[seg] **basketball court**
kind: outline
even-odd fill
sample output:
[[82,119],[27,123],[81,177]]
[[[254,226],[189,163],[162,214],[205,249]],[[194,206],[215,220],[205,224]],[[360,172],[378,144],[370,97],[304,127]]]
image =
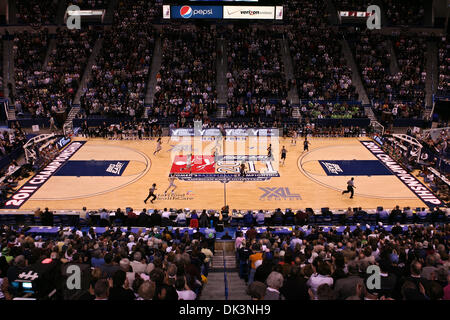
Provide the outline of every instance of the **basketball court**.
[[[226,204],[233,210],[286,208],[297,209],[328,207],[332,209],[345,209],[349,207],[362,207],[370,210],[382,206],[391,210],[395,205],[417,207],[428,206],[427,201],[436,202],[426,187],[413,176],[403,180],[388,163],[382,161],[388,158],[370,138],[307,138],[310,142],[309,151],[303,152],[303,138],[298,138],[294,145],[290,138],[272,137],[243,137],[219,141],[213,137],[162,137],[162,151],[155,154],[157,140],[115,140],[74,138],[62,151],[58,163],[51,163],[50,167],[23,182],[13,198],[14,202],[7,203],[6,209],[29,210],[47,207],[53,210],[79,210],[84,206],[91,210],[132,207],[136,212],[142,209],[184,208],[197,209],[219,209]],[[353,199],[341,194],[351,177],[355,178],[355,194]],[[144,204],[149,188],[155,182],[157,186],[155,203]],[[163,193],[169,185],[168,177],[171,172],[176,176],[174,192]],[[287,150],[287,158],[284,164],[280,162],[280,150],[284,145]],[[242,162],[246,165],[246,177],[241,177],[238,170]],[[272,144],[272,157],[268,158],[267,147]],[[191,157],[191,169],[187,165],[187,156]]]

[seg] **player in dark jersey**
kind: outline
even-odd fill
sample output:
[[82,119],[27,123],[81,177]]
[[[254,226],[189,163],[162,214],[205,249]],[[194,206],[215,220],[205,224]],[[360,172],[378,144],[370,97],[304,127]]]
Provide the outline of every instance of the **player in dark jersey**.
[[241,177],[245,177],[246,176],[246,172],[245,171],[246,167],[244,162],[242,162],[240,166],[240,175]]
[[157,189],[156,190],[156,186],[155,182],[149,190],[149,193],[147,197],[144,201],[145,204],[149,198],[152,198],[151,203],[153,203],[153,201],[157,198],[155,194],[154,193]]
[[303,152],[308,151],[309,151],[309,145],[310,143],[306,138],[305,136],[304,144],[304,148]]
[[283,146],[281,152],[281,161],[284,166],[284,164],[286,159],[286,155],[287,151],[285,147],[286,146]]
[[268,154],[268,158],[271,159],[272,157],[272,146],[271,143],[267,149]]

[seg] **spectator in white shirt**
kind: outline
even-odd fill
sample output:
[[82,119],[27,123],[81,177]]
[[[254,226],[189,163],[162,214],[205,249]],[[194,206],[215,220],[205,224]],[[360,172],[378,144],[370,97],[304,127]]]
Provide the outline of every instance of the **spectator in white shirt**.
[[323,261],[319,261],[315,260],[313,266],[315,273],[309,278],[307,282],[307,285],[312,291],[317,300],[317,289],[320,285],[324,284],[328,284],[329,286],[333,286],[333,279],[330,275],[331,273],[331,269],[328,263],[327,263]]
[[194,300],[196,299],[196,295],[187,285],[184,277],[178,277],[175,282],[175,287],[178,295],[178,299],[181,300]]
[[145,272],[147,268],[147,263],[146,265],[145,260],[142,259],[142,255],[140,251],[134,253],[133,258],[134,259],[130,264],[133,270],[133,272],[140,274]]

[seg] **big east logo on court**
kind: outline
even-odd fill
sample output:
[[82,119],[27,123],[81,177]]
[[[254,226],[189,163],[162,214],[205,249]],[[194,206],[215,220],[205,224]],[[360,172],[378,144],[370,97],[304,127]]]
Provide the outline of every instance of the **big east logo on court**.
[[[195,156],[191,155],[191,160],[188,162],[188,156],[184,155],[177,155],[174,158],[170,172],[174,174],[179,180],[198,181],[220,181],[224,179],[227,181],[262,181],[269,180],[273,177],[280,177],[279,173],[275,168],[271,160],[266,156],[251,156],[247,155],[237,156],[227,156],[219,157],[219,160],[215,161],[214,156],[208,155],[201,155]],[[246,175],[243,177],[239,175],[239,169],[242,162],[246,167]]]

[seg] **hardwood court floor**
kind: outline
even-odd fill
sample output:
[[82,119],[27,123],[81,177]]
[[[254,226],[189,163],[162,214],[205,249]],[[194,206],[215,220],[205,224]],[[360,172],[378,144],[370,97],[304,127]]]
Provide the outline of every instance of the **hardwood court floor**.
[[[207,209],[220,209],[224,204],[224,184],[219,180],[222,175],[213,170],[207,181],[189,181],[175,180],[176,188],[174,195],[164,195],[164,191],[168,186],[168,176],[175,162],[184,166],[181,158],[174,159],[175,155],[187,154],[186,150],[192,147],[194,151],[211,156],[215,142],[195,140],[191,137],[178,140],[164,137],[161,152],[155,155],[156,141],[90,139],[73,156],[69,161],[130,161],[121,176],[52,176],[20,209],[31,209],[48,207],[53,210],[73,209],[78,210],[84,206],[93,210],[104,208],[111,209],[131,207],[137,212],[143,208],[152,209],[174,208]],[[381,205],[390,209],[396,205],[416,207],[425,205],[394,175],[355,175],[355,195],[353,199],[341,194],[350,175],[327,175],[319,161],[345,161],[378,160],[359,142],[370,138],[310,138],[311,145],[308,152],[303,152],[303,140],[299,138],[296,145],[292,145],[289,138],[253,144],[249,139],[242,145],[231,141],[222,147],[224,154],[267,155],[267,144],[272,143],[274,158],[271,169],[263,160],[253,161],[254,170],[264,173],[269,171],[278,174],[263,181],[231,181],[226,184],[226,200],[231,209],[265,209],[286,208],[296,209],[329,207],[333,209],[344,209],[350,206],[371,209]],[[154,204],[143,202],[152,183],[156,183],[158,198]],[[287,150],[287,159],[284,165],[279,165],[279,156],[275,150],[281,150],[283,145]],[[234,172],[240,162],[222,164],[221,172]],[[86,141],[86,139],[76,138],[74,140]]]

